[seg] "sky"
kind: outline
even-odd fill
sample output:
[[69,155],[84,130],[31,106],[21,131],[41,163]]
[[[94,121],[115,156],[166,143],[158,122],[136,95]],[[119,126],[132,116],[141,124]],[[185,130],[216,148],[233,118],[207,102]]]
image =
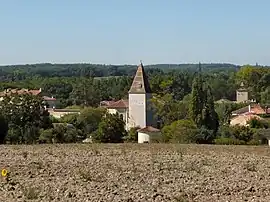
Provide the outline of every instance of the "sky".
[[63,63],[90,63],[113,64],[137,64],[142,60],[144,64],[177,63],[222,63],[270,65],[270,0],[264,0],[142,0],[32,0],[0,0],[0,64]]

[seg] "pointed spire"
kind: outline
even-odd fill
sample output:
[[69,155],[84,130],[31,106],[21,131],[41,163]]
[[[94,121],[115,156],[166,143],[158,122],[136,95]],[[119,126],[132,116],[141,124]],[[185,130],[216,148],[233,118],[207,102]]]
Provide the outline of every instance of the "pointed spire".
[[137,71],[133,80],[133,82],[129,91],[129,93],[151,93],[151,90],[149,82],[143,66],[142,61],[139,62],[141,62],[137,69]]
[[240,87],[244,87],[244,83],[242,82],[241,81]]

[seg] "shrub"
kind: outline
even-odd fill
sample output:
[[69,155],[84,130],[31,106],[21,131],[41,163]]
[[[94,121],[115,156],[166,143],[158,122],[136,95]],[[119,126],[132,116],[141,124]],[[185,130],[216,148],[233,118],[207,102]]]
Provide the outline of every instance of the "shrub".
[[140,128],[136,127],[132,127],[134,128],[130,128],[130,129],[124,139],[126,140],[124,141],[131,142],[137,142],[138,140],[138,134],[137,130]]
[[73,143],[77,141],[78,133],[78,131],[74,128],[67,128],[66,133],[65,131],[64,135],[63,139],[64,137],[64,142],[67,143]]
[[193,140],[197,143],[202,144],[206,144],[213,143],[213,141],[215,138],[215,132],[212,130],[208,130],[207,128],[203,127],[199,129],[197,133],[194,137],[195,139]]
[[260,129],[258,128],[263,128],[267,129],[269,127],[269,123],[263,120],[260,120],[256,118],[251,119],[249,122],[248,121],[250,128],[255,128]]
[[242,126],[233,126],[232,129],[233,137],[234,135],[235,139],[237,139],[241,140],[245,142],[249,142],[253,137],[254,133],[254,131],[248,127]]
[[53,133],[53,129],[49,129],[43,130],[44,129],[40,130],[39,143],[52,143],[53,137],[54,137]]
[[197,128],[193,121],[189,120],[178,120],[167,126],[164,126],[162,130],[162,137],[164,142],[183,143],[192,143],[196,141],[195,135],[197,132]]
[[223,137],[220,137],[214,140],[215,145],[216,144],[221,145],[242,145],[246,144],[245,141],[236,139]]
[[219,137],[228,138],[232,138],[233,136],[233,128],[228,125],[224,125],[220,127],[217,134]]
[[246,143],[249,145],[260,145],[261,143],[261,141],[253,139],[248,142]]

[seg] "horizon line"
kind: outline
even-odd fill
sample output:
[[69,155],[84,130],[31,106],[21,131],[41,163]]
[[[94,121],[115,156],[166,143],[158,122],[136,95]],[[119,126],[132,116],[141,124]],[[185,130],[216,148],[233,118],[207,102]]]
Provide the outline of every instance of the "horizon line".
[[[7,66],[16,66],[35,65],[42,65],[46,64],[55,65],[71,65],[86,64],[94,65],[113,66],[126,66],[124,65],[131,66],[137,66],[141,63],[136,64],[126,63],[115,64],[111,63],[100,63],[82,62],[41,62],[37,63],[24,63],[6,64],[0,64],[0,67]],[[270,66],[270,65],[262,64],[254,63],[256,64],[248,64],[250,63],[241,64],[226,62],[201,62],[193,63],[195,62],[177,63],[147,63],[147,64],[142,62],[144,66],[159,65],[186,65],[205,64],[222,64],[238,66],[244,66],[248,65],[255,66]]]

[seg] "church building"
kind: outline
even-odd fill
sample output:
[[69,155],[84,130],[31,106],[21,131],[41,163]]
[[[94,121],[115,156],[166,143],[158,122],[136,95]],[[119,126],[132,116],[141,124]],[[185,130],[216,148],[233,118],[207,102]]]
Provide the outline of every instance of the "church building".
[[151,106],[152,93],[149,82],[142,63],[138,67],[128,94],[128,100],[110,101],[102,101],[100,106],[105,106],[109,113],[118,113],[122,117],[126,124],[126,130],[128,130],[135,127],[141,129],[138,130],[139,134],[143,133],[144,138],[140,138],[141,135],[138,136],[138,142],[145,142],[149,141],[149,137],[148,133],[151,134],[159,132],[159,130],[154,128],[156,123],[153,110]]

